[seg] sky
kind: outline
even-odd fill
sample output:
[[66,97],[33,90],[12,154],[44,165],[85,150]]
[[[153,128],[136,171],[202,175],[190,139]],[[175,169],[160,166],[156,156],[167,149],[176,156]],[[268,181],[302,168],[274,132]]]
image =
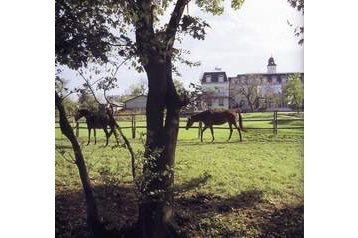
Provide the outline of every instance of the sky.
[[[274,57],[278,73],[295,72],[303,72],[303,46],[298,45],[298,39],[294,35],[294,29],[286,22],[289,21],[295,26],[299,26],[303,25],[303,16],[289,5],[287,0],[246,0],[240,10],[236,11],[230,8],[229,3],[231,1],[226,1],[226,6],[223,15],[219,16],[214,16],[201,12],[193,3],[188,6],[189,14],[193,16],[198,16],[205,20],[211,26],[207,30],[207,34],[204,41],[194,40],[190,36],[186,36],[180,45],[176,42],[175,47],[179,47],[188,50],[192,53],[186,58],[195,61],[200,61],[201,65],[193,68],[183,65],[177,65],[182,76],[173,76],[178,79],[187,87],[191,81],[198,83],[200,78],[204,72],[215,71],[215,68],[221,68],[230,77],[246,73],[265,73],[268,59],[271,55]],[[146,76],[144,73],[140,74],[123,66],[118,72],[119,88],[112,91],[107,95],[124,94],[132,84],[146,81]],[[66,69],[61,75],[66,79],[70,81],[70,87],[74,87],[84,82],[75,72]],[[169,18],[169,14],[165,14],[164,21]]]

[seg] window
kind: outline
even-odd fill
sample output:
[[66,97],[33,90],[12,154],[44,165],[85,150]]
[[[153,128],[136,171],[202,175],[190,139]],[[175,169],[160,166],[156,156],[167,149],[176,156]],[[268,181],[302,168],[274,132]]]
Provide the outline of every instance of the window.
[[224,106],[224,99],[223,98],[219,98],[218,100],[219,102],[219,106]]
[[224,76],[223,75],[219,75],[218,78],[219,83],[220,82],[224,82]]
[[211,82],[211,75],[206,75],[206,82],[209,83]]

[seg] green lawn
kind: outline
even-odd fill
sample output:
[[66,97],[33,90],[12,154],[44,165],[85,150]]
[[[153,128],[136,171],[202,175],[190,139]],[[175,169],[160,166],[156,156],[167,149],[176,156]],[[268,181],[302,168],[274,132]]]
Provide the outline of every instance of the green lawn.
[[[225,129],[215,129],[215,142],[211,143],[210,129],[204,133],[204,142],[200,143],[197,137],[198,129],[193,128],[188,130],[180,128],[176,153],[175,176],[175,218],[180,228],[192,237],[303,237],[303,179],[303,129],[291,130],[280,130],[276,136],[269,130],[250,130],[242,133],[244,142],[240,143],[238,133],[234,130],[230,143],[225,142],[230,132]],[[104,148],[104,132],[97,130],[97,145],[82,146],[83,151],[103,218],[118,228],[126,222],[130,223],[136,220],[136,198],[132,182],[129,152],[124,148],[113,148],[114,142],[113,137],[109,146]],[[76,166],[69,162],[71,150],[70,145],[64,136],[56,128],[56,237],[70,237],[71,229],[83,226],[85,209],[81,187]],[[143,143],[140,138],[140,132],[145,132],[145,129],[137,129],[137,139],[131,139],[131,129],[122,129],[139,155],[143,152]],[[272,128],[270,122],[244,122],[244,127],[253,127],[254,123]],[[87,144],[87,129],[81,129],[79,139],[81,144]],[[130,126],[130,122],[118,122],[122,126]],[[293,123],[302,126],[303,121],[289,121]],[[245,119],[254,118],[249,114],[244,114]],[[273,114],[261,114],[262,119]],[[180,126],[186,126],[184,117]]]

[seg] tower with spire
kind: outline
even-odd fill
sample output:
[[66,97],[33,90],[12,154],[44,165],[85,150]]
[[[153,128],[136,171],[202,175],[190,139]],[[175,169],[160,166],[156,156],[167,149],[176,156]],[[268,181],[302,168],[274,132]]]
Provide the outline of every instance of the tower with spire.
[[274,61],[274,57],[273,59],[272,54],[268,61],[267,69],[267,73],[274,74],[276,73],[276,65]]

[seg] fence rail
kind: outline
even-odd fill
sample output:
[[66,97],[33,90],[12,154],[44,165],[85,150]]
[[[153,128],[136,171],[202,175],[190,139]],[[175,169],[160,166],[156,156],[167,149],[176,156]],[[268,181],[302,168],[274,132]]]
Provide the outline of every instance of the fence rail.
[[[246,118],[248,119],[243,118],[243,125],[246,122],[268,122],[272,123],[272,128],[264,127],[245,127],[245,129],[250,130],[271,130],[276,135],[279,130],[290,130],[303,129],[303,126],[279,126],[279,122],[286,121],[284,122],[291,121],[304,121],[304,118],[280,118],[278,113],[289,113],[287,112],[273,111],[270,117],[257,119],[255,118]],[[145,118],[145,114],[120,114],[115,116],[116,121],[128,122],[132,124],[129,126],[121,126],[121,129],[131,129],[132,138],[136,138],[136,129],[144,129],[147,127],[139,125],[137,123],[146,122]],[[68,115],[68,118],[73,118],[68,121],[73,121],[73,128],[75,131],[77,137],[79,134],[79,129],[87,129],[87,126],[80,126],[80,124],[85,124],[85,119],[81,119],[77,122],[75,122],[72,115]],[[202,123],[199,123],[199,126],[194,126],[190,127],[198,129],[198,136],[200,136],[201,131],[202,127]],[[217,126],[219,127],[214,127],[214,129],[230,129],[227,127]],[[56,126],[55,127],[56,129],[59,128],[58,123],[58,118],[56,118],[55,121]],[[184,129],[186,126],[179,126],[180,129]],[[188,116],[192,114],[181,115],[181,117]],[[185,122],[187,121],[182,119],[178,122]],[[256,112],[250,112],[250,114],[255,114]],[[126,120],[123,120],[123,117],[127,117]],[[257,112],[257,114],[261,113],[263,112]]]

